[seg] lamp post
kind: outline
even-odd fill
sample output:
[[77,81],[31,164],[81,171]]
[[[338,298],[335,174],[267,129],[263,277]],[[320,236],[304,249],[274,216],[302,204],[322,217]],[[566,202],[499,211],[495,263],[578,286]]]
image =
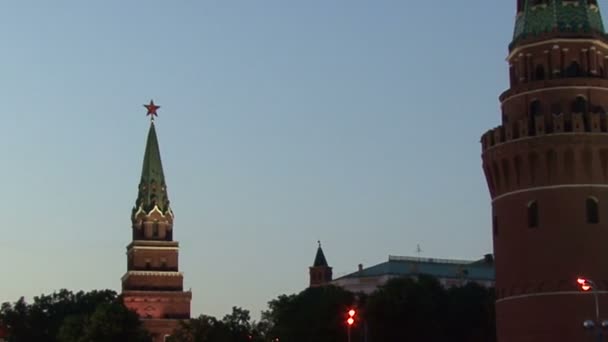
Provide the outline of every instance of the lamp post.
[[600,321],[599,299],[598,296],[598,289],[595,283],[590,279],[582,277],[577,278],[577,282],[581,290],[585,292],[592,291],[594,297],[595,309],[595,320],[585,320],[583,323],[583,327],[588,330],[597,329],[598,337],[598,342],[603,342],[603,329],[608,328],[608,320]]

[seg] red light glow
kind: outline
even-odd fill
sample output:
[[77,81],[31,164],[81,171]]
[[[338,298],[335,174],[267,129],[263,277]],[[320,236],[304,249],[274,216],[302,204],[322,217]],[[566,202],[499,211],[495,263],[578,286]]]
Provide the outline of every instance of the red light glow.
[[589,291],[592,287],[589,285],[582,285],[581,288],[583,291]]
[[587,281],[586,279],[582,278],[578,277],[580,278],[577,278],[577,283],[581,285],[584,285]]
[[348,311],[348,315],[351,317],[353,317],[356,313],[356,311],[352,309]]
[[347,322],[349,326],[354,324],[354,320],[351,316],[350,318],[348,318]]

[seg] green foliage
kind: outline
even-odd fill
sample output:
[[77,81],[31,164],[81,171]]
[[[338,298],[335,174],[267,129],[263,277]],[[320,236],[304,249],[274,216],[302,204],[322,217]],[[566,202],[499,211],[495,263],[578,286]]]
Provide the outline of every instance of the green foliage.
[[268,336],[273,339],[277,338],[281,341],[299,342],[303,341],[330,342],[346,340],[345,313],[349,307],[355,304],[355,295],[341,288],[333,286],[324,286],[326,287],[309,288],[297,295],[281,296],[275,300],[269,302],[269,311],[263,313],[263,320],[270,328]]
[[305,342],[346,341],[346,313],[349,307],[356,307],[356,322],[351,329],[352,341],[363,341],[366,336],[368,341],[398,342],[403,341],[411,341],[492,342],[496,341],[494,323],[494,292],[474,284],[445,290],[435,278],[421,275],[417,280],[408,278],[392,279],[369,296],[354,294],[333,286],[308,289],[296,295],[282,295],[269,303],[269,310],[263,313],[260,324],[264,324],[269,332],[267,342],[279,337],[280,341]]
[[221,321],[211,316],[202,315],[197,318],[182,322],[180,328],[173,334],[169,340],[171,342],[260,342],[265,341],[256,323],[250,323],[250,312],[238,307],[233,307],[232,313],[225,316]]
[[114,291],[109,290],[85,292],[81,291],[76,293],[66,290],[62,290],[50,295],[42,295],[34,298],[33,303],[29,304],[22,298],[13,304],[4,303],[0,309],[0,321],[7,326],[9,335],[8,342],[65,342],[114,341],[125,340],[139,342],[149,341],[148,337],[142,328],[137,316],[126,308]]

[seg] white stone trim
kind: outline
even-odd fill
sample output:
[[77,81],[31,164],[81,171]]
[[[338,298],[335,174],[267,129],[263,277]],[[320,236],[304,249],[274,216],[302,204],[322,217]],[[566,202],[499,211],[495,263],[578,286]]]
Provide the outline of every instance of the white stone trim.
[[[589,295],[594,292],[571,291],[557,291],[555,292],[550,292],[536,293],[520,295],[512,296],[507,297],[496,300],[496,303],[506,302],[508,301],[524,299],[529,298],[549,296],[573,295]],[[598,294],[608,294],[608,291],[597,291]]]
[[131,246],[130,250],[131,249],[135,249],[150,250],[179,250],[179,247],[174,247],[156,246]]
[[527,95],[535,93],[553,90],[568,89],[577,89],[586,90],[590,89],[601,90],[607,91],[608,89],[607,87],[589,86],[556,86],[552,87],[544,87],[537,89],[525,91],[510,96],[501,102],[503,105],[507,101],[517,98],[521,96]]
[[[516,138],[495,144],[489,147],[482,151],[484,154],[494,149],[506,144],[513,143],[535,139],[543,138],[544,139],[555,136],[572,136],[576,135],[585,136],[608,136],[608,133],[604,132],[564,132],[560,133],[552,133],[544,135],[530,136],[525,137],[521,138]],[[489,132],[493,131],[493,129],[488,131]],[[560,113],[561,116],[564,113]]]
[[181,272],[167,271],[127,271],[123,276],[121,279],[123,281],[130,276],[159,276],[179,277],[183,277],[183,273]]
[[579,43],[584,42],[592,44],[596,44],[608,50],[608,44],[607,44],[599,39],[590,39],[568,38],[557,38],[553,39],[541,41],[523,45],[517,47],[508,55],[507,60],[511,59],[513,56],[518,54],[520,50],[526,49],[532,47],[546,44],[569,43]]
[[509,192],[500,195],[492,199],[492,204],[493,203],[505,197],[517,194],[536,191],[553,189],[570,188],[608,188],[608,184],[561,184],[563,185],[544,186],[528,188]]

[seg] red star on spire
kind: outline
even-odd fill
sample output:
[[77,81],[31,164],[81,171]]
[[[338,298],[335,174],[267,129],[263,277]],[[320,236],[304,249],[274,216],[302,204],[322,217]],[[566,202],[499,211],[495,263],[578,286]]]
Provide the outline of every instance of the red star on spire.
[[147,104],[142,105],[147,109],[147,116],[150,115],[152,120],[154,120],[154,116],[158,116],[157,111],[157,110],[161,107],[154,104],[153,100],[151,100],[149,104],[145,105]]

